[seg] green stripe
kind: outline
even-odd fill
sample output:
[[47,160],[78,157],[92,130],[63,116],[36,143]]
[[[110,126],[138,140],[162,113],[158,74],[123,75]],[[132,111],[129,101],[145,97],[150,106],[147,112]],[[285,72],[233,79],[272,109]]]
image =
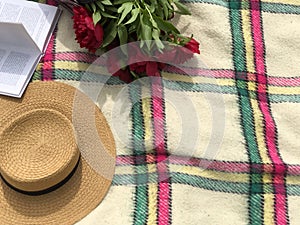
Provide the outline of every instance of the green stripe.
[[274,94],[272,95],[268,94],[269,101],[272,103],[283,103],[287,102],[294,103],[300,103],[300,95],[284,95]]
[[[230,193],[239,194],[249,194],[250,184],[243,182],[235,182],[225,181],[207,178],[199,176],[181,173],[176,172],[173,172],[169,174],[173,184],[180,184],[187,185],[208,190]],[[115,186],[121,186],[136,185],[145,186],[145,184],[157,184],[158,173],[146,173],[137,175],[131,174],[115,174],[112,184]],[[251,183],[252,193],[253,196],[251,201],[257,201],[258,198],[257,195],[266,194],[274,194],[274,190],[271,183],[256,183],[255,185]],[[287,194],[290,196],[300,196],[300,185],[286,184]],[[140,177],[139,182],[140,183],[136,183],[138,175]],[[255,173],[251,175],[256,176]],[[254,180],[257,178],[253,178]]]
[[[65,69],[55,69],[55,73],[54,78],[56,80],[63,80],[80,81],[84,80],[85,81],[94,82],[105,83],[109,85],[120,85],[125,83],[122,81],[117,77],[112,76],[108,79],[107,75],[98,74],[94,73],[89,73],[86,71],[77,71]],[[40,71],[35,71],[35,72],[33,76],[33,80],[42,80]]]
[[[279,3],[261,2],[261,10],[262,12],[273,13],[292,14],[300,14],[300,6]],[[227,1],[223,0],[184,0],[181,2],[190,3],[205,3],[212,4],[224,7],[226,8],[235,9],[240,10],[238,9],[248,10],[250,5],[246,3],[248,2],[243,1],[241,5],[239,1],[233,2],[233,1],[229,3]]]
[[172,183],[185,184],[187,184],[195,187],[199,187],[208,190],[223,192],[232,193],[243,194],[247,194],[249,191],[249,184],[247,183],[229,182],[206,178],[193,175],[191,175],[180,173],[172,173],[174,172],[170,173]]
[[[239,9],[243,6],[237,4],[241,2],[233,0],[229,1],[235,4],[237,9],[230,9],[230,18],[232,34],[233,48],[233,57],[234,65],[236,73],[236,85],[239,96],[239,101],[241,116],[241,123],[246,143],[246,147],[248,151],[249,159],[251,163],[261,163],[261,160],[256,140],[254,123],[253,120],[253,112],[251,107],[250,98],[255,96],[250,96],[248,90],[248,86],[247,82],[243,79],[238,79],[243,76],[244,72],[242,71],[247,71],[246,62],[244,41],[241,24],[242,19],[241,16],[241,12]],[[249,206],[249,224],[263,224],[263,197],[261,193],[263,193],[262,178],[262,174],[254,174],[250,170],[250,177],[249,200],[248,198]]]
[[[247,91],[247,87],[239,82],[240,91],[239,94],[236,86],[222,86],[215,84],[214,84],[193,83],[178,81],[164,80],[163,82],[165,87],[168,89],[176,91],[195,92],[209,92],[227,94],[232,94],[234,95],[246,93],[247,98],[253,99],[257,99],[256,98],[257,93],[254,91]],[[300,95],[296,95],[291,93],[290,95],[282,94],[268,94],[269,99],[271,103],[282,103],[287,102],[300,103]],[[242,91],[240,90],[245,89]]]
[[42,77],[40,69],[39,71],[36,70],[33,75],[32,80],[38,81],[42,80]]
[[228,94],[237,94],[237,90],[235,86],[221,86],[217,84],[192,83],[188,82],[177,81],[167,80],[164,79],[163,82],[164,87],[169,89],[178,91],[197,92],[210,92]]
[[285,4],[275,3],[271,3],[263,2],[265,3],[261,3],[261,11],[265,12],[274,13],[291,14],[300,14],[300,6],[291,5]]
[[[145,155],[144,138],[143,115],[142,111],[141,96],[141,87],[138,85],[129,85],[129,93],[132,104],[133,104],[131,113],[132,121],[132,144],[133,150],[135,155]],[[135,202],[134,219],[133,223],[137,225],[140,224],[145,224],[147,220],[148,208],[148,189],[147,185],[137,185],[135,191]],[[137,174],[135,184],[143,183],[147,183],[148,177],[145,177],[145,171],[147,175],[147,166],[146,164],[143,166],[139,166],[135,167],[135,173]]]
[[[195,92],[208,92],[238,95],[237,86],[222,86],[215,84],[192,83],[188,82],[167,80],[163,80],[163,84],[165,88],[176,91]],[[56,69],[55,80],[62,80],[81,81],[84,72],[80,71],[66,70],[60,69]],[[300,95],[296,95],[290,94],[291,95],[281,94],[268,94],[271,103],[286,103],[284,102],[300,103]],[[106,84],[109,85],[124,85],[123,81],[116,77],[111,77]],[[41,80],[41,75],[40,71],[35,71],[32,80],[36,81]],[[101,75],[97,74],[98,77],[97,80],[103,83],[107,80],[107,75]],[[256,93],[253,91],[245,91],[250,98],[254,98],[251,96],[256,96]]]
[[[248,90],[248,86],[246,81],[242,79],[237,78],[241,77],[240,72],[246,71],[246,59],[244,49],[245,49],[243,36],[241,24],[241,16],[239,10],[230,10],[230,16],[232,32],[233,50],[233,57],[234,65],[236,73],[236,78],[237,76],[236,83],[237,91],[239,95],[239,101],[241,113],[242,125],[246,142],[247,147],[249,151],[250,162],[257,163],[261,163],[261,161],[255,137],[255,130],[253,121],[253,113],[251,107]],[[232,1],[235,3],[238,3],[234,0]]]

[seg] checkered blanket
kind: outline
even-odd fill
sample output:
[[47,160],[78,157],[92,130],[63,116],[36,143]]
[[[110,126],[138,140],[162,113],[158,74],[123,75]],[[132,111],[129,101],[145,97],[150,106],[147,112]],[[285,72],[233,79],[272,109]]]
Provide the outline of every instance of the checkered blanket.
[[[184,67],[188,74],[183,74],[174,67],[165,68],[161,79],[141,85],[126,85],[116,78],[109,79],[96,102],[105,114],[112,128],[117,144],[117,165],[112,187],[103,202],[89,215],[77,224],[161,224],[186,224],[190,225],[201,224],[223,225],[242,224],[299,224],[300,182],[300,132],[300,105],[300,0],[188,0],[184,3],[190,8],[193,16],[176,17],[172,21],[184,34],[190,35],[192,32],[201,45],[201,67]],[[33,80],[56,80],[78,87],[83,74],[96,57],[79,48],[74,39],[71,16],[68,12],[64,12],[43,59],[35,72]],[[116,103],[121,94],[131,110],[118,111]]]

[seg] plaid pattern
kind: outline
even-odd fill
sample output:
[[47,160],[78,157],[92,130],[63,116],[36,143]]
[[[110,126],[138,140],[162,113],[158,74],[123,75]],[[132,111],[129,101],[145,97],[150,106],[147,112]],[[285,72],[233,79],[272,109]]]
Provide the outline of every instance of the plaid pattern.
[[[186,5],[191,9],[193,17],[175,18],[174,22],[186,34],[194,33],[196,39],[201,41],[201,59],[207,64],[207,68],[187,68],[190,76],[183,75],[174,68],[168,67],[163,74],[163,79],[150,85],[151,98],[145,98],[133,105],[128,124],[130,132],[128,139],[132,148],[127,148],[117,139],[117,166],[112,188],[108,195],[98,208],[77,224],[256,224],[299,224],[300,180],[299,129],[300,75],[299,39],[300,9],[300,2],[296,0],[246,0],[242,1],[232,0],[186,0]],[[79,48],[71,31],[72,22],[69,14],[65,11],[51,40],[45,56],[35,72],[33,80],[58,80],[76,86],[89,65],[96,57]],[[192,100],[199,116],[199,126],[203,128],[199,135],[200,143],[196,144],[195,149],[188,149],[184,143],[179,143],[181,155],[172,152],[178,143],[178,132],[181,128],[171,104],[165,100],[170,93],[179,95],[184,94]],[[203,158],[203,145],[208,145],[211,138],[209,121],[212,121],[209,104],[199,100],[207,93],[223,98],[225,104],[224,133],[217,154],[212,158]],[[104,89],[113,96],[125,86],[118,79],[114,78],[110,80]],[[131,87],[128,91],[128,97],[133,102],[143,96],[144,89]],[[109,118],[113,103],[113,98],[103,101],[101,106],[110,123],[114,124]],[[217,107],[217,102],[209,102]],[[55,4],[49,0],[47,4]],[[192,150],[193,156],[189,157]]]

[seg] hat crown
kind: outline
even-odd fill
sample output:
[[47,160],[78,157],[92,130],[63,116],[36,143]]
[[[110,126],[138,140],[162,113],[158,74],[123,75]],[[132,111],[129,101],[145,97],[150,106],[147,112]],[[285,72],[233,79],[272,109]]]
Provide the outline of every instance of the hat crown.
[[8,184],[16,189],[25,192],[37,192],[49,189],[56,186],[65,179],[75,168],[79,159],[80,154],[77,147],[72,124],[69,119],[59,112],[51,109],[35,109],[19,116],[6,127],[0,135],[0,144],[2,147],[0,153],[0,169],[1,175]]

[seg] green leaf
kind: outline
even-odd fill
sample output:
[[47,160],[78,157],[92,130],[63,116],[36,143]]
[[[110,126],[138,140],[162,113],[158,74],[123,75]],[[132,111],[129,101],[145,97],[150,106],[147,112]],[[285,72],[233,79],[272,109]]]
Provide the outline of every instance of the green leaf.
[[101,15],[107,18],[117,19],[118,18],[105,12],[101,12]]
[[[168,9],[174,11],[174,7],[167,1],[162,1],[162,4],[166,4]],[[178,2],[178,0],[173,1],[171,2],[176,2],[174,1]]]
[[153,29],[152,36],[154,40],[160,40],[159,34],[160,36],[160,31],[156,29]]
[[[108,11],[115,12],[116,13],[118,9],[113,6],[107,6],[105,7],[106,13]],[[104,10],[103,9],[103,11],[104,11]]]
[[[144,23],[144,19],[142,17],[140,20],[141,24],[140,29],[141,27],[141,38],[142,44],[141,42],[142,46],[145,42],[149,50],[151,49],[151,42],[148,40],[152,40],[152,28],[148,25]],[[146,15],[141,16],[143,17]]]
[[166,4],[162,4],[163,6],[164,18],[167,19],[169,15],[169,10]]
[[158,4],[157,0],[150,0],[151,4],[150,7],[152,5],[157,6]]
[[141,29],[141,23],[137,23],[136,28],[137,40],[141,40],[142,39],[142,35],[141,32],[142,34]]
[[[127,4],[130,4],[130,2],[126,2],[124,3],[119,7],[117,11],[118,13],[122,13],[125,9],[127,6]],[[131,2],[131,4],[132,4],[132,3]]]
[[114,20],[112,20],[107,27],[108,27],[104,32],[104,39],[101,47],[105,47],[111,43],[115,38],[117,34],[117,22]]
[[183,4],[177,1],[174,1],[174,3],[178,9],[180,11],[176,11],[180,14],[185,15],[191,15],[191,14],[188,8]]
[[144,40],[152,40],[152,28],[150,26],[146,25],[142,26],[142,36]]
[[121,13],[122,12],[121,18],[119,20],[118,25],[121,24],[121,23],[130,12],[132,10],[133,4],[132,2],[127,2],[123,4],[122,5],[118,10],[118,13]]
[[111,1],[109,0],[102,0],[101,3],[105,5],[112,5]]
[[118,27],[118,34],[120,42],[120,45],[126,44],[128,39],[128,35],[127,30],[125,26],[126,25],[120,24]]
[[127,46],[124,44],[127,44],[128,38],[128,33],[126,28],[125,25],[121,24],[118,27],[118,35],[120,42],[120,47],[122,51],[126,56],[127,54]]
[[155,11],[157,3],[153,4],[151,4],[150,7],[150,12],[153,14]]
[[97,8],[96,10],[96,5],[94,3],[90,3],[90,5],[92,9],[93,12],[96,12]]
[[161,6],[157,5],[154,13],[155,14],[160,17],[164,17],[163,10],[163,8]]
[[128,33],[130,34],[134,32],[137,32],[137,28],[136,24],[132,24],[128,29]]
[[142,18],[143,24],[149,25],[148,26],[152,27],[152,24],[150,20],[150,17],[146,10],[145,11],[144,9]]
[[150,18],[150,21],[153,27],[157,29],[159,29],[158,25],[157,24],[153,18],[154,17]]
[[180,33],[176,27],[171,23],[160,18],[161,17],[154,16],[153,17],[157,24],[160,30],[162,30],[166,32],[173,32],[178,34]]
[[160,31],[156,29],[154,29],[152,33],[152,36],[155,41],[155,43],[158,48],[159,49],[163,49],[164,47],[164,46],[161,40],[160,39]]
[[140,9],[138,8],[136,8],[131,11],[132,17],[124,24],[126,25],[132,23],[136,20],[138,15],[139,15]]
[[105,11],[105,9],[103,5],[100,1],[97,1],[95,2],[98,7],[103,11]]
[[85,4],[85,8],[89,11],[92,12],[92,10],[89,4]]
[[117,0],[113,1],[114,5],[117,5],[122,4],[127,2],[131,2],[133,0]]
[[94,12],[92,16],[94,24],[95,26],[101,19],[101,15],[99,11],[95,11],[97,12]]

